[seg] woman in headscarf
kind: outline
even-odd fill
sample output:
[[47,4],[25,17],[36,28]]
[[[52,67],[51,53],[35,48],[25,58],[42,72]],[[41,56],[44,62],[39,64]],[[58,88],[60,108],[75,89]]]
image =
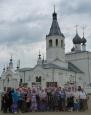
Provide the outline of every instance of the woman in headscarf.
[[37,103],[36,94],[37,96],[35,89],[32,90],[31,101],[31,111],[37,111]]
[[12,100],[13,98],[12,111],[13,113],[17,113],[18,111],[18,105],[19,97],[18,92],[15,91],[17,90],[12,90]]

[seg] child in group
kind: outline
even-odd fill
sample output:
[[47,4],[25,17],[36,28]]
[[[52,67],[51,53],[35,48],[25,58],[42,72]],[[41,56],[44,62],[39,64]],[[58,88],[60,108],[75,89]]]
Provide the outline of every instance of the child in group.
[[78,112],[80,107],[79,100],[75,98],[74,99],[74,111],[77,111]]
[[78,91],[75,91],[74,94],[74,111],[77,111],[78,112],[80,108],[79,95]]

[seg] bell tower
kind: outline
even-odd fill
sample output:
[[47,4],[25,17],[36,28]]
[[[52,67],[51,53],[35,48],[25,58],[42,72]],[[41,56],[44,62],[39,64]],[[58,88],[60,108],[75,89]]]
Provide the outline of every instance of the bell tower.
[[63,34],[63,32],[62,34],[57,20],[57,13],[55,11],[55,7],[54,9],[54,13],[52,15],[52,23],[49,33],[46,37],[46,53],[47,61],[48,63],[52,62],[56,59],[58,59],[63,62],[65,61],[65,38]]

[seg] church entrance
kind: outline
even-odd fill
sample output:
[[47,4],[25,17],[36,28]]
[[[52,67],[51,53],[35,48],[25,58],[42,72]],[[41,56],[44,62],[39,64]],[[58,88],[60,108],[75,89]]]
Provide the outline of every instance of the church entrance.
[[46,82],[46,87],[57,87],[57,82]]
[[41,83],[39,82],[32,82],[32,87],[38,87],[36,88],[41,87]]
[[32,87],[38,87],[36,88],[41,87],[41,80],[42,80],[41,76],[36,76],[35,78],[35,82],[32,82]]

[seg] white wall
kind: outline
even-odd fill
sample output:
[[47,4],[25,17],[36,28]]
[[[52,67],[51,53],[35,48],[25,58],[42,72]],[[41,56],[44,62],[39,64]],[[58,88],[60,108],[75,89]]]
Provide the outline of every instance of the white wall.
[[[57,69],[44,69],[40,66],[36,66],[32,71],[26,71],[26,72],[25,76],[26,80],[25,82],[29,83],[30,82],[36,82],[36,76],[41,76],[42,78],[42,87],[46,87],[46,82],[58,82],[58,85],[61,86],[65,84],[66,82],[70,80],[70,76],[72,81],[72,78],[74,82],[75,80],[75,73],[73,72],[63,70]],[[79,79],[77,78],[81,75],[76,75],[76,79]],[[20,74],[22,74],[23,75],[21,71]],[[29,77],[30,74],[30,79]],[[28,78],[28,82],[27,80]],[[79,82],[78,80],[77,82]]]
[[[84,84],[87,83],[85,84],[89,84],[90,81],[91,83],[91,53],[89,52],[90,53],[86,52],[81,52],[83,53],[77,53],[66,55],[66,60],[71,62],[75,65],[81,70],[84,72],[83,78],[84,80]],[[89,60],[88,58],[89,55]]]
[[63,62],[59,60],[54,60],[52,63],[59,66],[60,67],[67,69],[68,69],[68,63],[67,62]]
[[[46,38],[46,55],[48,64],[50,62],[51,62],[57,58],[61,60],[61,61],[65,61],[65,39],[63,37],[57,36],[50,36]],[[51,46],[53,47],[49,47],[49,40],[52,40],[53,45]],[[56,46],[56,41],[55,43],[56,39],[58,39],[58,46]],[[61,45],[61,40],[63,40],[63,48]]]
[[75,44],[75,51],[81,51],[81,44]]

